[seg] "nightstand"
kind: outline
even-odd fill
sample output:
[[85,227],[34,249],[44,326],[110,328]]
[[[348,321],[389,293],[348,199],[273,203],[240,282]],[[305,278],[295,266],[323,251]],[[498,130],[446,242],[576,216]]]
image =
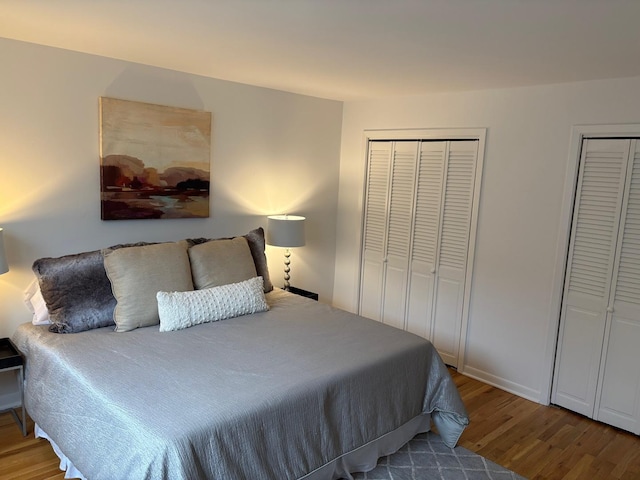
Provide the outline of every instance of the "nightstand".
[[320,296],[316,293],[308,291],[298,288],[291,286],[290,286],[288,290],[291,294],[292,293],[314,300],[318,301],[319,297]]
[[17,415],[14,408],[0,411],[0,413],[10,412],[21,429],[23,436],[27,435],[26,411],[24,401],[24,359],[13,343],[9,338],[2,338],[0,341],[0,372],[6,372],[16,370],[18,374],[18,379],[21,403],[21,420]]

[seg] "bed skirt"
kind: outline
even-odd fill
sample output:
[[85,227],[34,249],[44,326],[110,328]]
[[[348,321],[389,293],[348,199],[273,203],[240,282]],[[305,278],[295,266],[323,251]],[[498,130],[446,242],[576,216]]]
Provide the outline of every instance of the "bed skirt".
[[[396,429],[371,442],[341,456],[300,478],[299,480],[318,480],[353,479],[352,473],[369,471],[375,468],[379,458],[394,453],[419,433],[424,433],[430,431],[431,414],[423,414],[418,416]],[[87,480],[82,474],[64,454],[52,439],[36,423],[35,428],[35,438],[43,438],[49,441],[54,451],[60,460],[59,470],[65,471],[64,479],[76,479]]]

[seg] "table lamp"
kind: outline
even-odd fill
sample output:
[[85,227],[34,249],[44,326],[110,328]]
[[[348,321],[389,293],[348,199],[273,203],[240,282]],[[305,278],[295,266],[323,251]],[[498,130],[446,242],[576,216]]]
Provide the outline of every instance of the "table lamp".
[[290,284],[290,257],[291,255],[290,248],[304,246],[305,244],[305,238],[304,227],[305,217],[290,215],[274,215],[268,217],[266,243],[272,246],[285,247],[284,290],[289,290]]

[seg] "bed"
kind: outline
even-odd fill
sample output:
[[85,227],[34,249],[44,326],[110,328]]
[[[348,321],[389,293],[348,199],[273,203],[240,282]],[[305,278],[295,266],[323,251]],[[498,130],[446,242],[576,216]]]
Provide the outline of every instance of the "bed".
[[[446,443],[453,448],[469,419],[452,379],[433,346],[426,339],[270,286],[261,256],[255,264],[264,306],[251,312],[217,319],[192,322],[202,308],[201,296],[192,304],[183,300],[222,289],[222,295],[207,301],[227,303],[238,292],[228,293],[246,281],[198,289],[193,262],[190,269],[194,279],[192,291],[172,292],[180,297],[176,314],[192,324],[169,329],[158,293],[160,323],[119,331],[121,324],[99,325],[69,334],[56,333],[60,326],[24,324],[13,335],[14,342],[27,359],[25,392],[27,410],[37,425],[37,431],[51,442],[69,474],[93,479],[326,479],[351,478],[351,473],[371,470],[380,456],[393,453],[418,433],[429,431],[433,423]],[[118,309],[125,303],[114,283],[114,272],[106,266],[109,254],[101,251]],[[48,280],[42,270],[38,273],[45,298]],[[56,307],[52,301],[49,313],[56,317]],[[190,247],[206,242],[192,241]],[[242,294],[238,303],[247,304]]]

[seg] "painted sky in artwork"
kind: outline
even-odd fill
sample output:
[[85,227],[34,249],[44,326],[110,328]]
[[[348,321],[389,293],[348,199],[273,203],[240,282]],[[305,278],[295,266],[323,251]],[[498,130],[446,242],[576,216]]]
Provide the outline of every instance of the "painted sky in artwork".
[[100,101],[101,111],[101,158],[111,155],[126,155],[140,159],[146,167],[154,167],[160,172],[172,167],[188,167],[210,172],[211,113],[202,111],[163,106],[102,97]]

